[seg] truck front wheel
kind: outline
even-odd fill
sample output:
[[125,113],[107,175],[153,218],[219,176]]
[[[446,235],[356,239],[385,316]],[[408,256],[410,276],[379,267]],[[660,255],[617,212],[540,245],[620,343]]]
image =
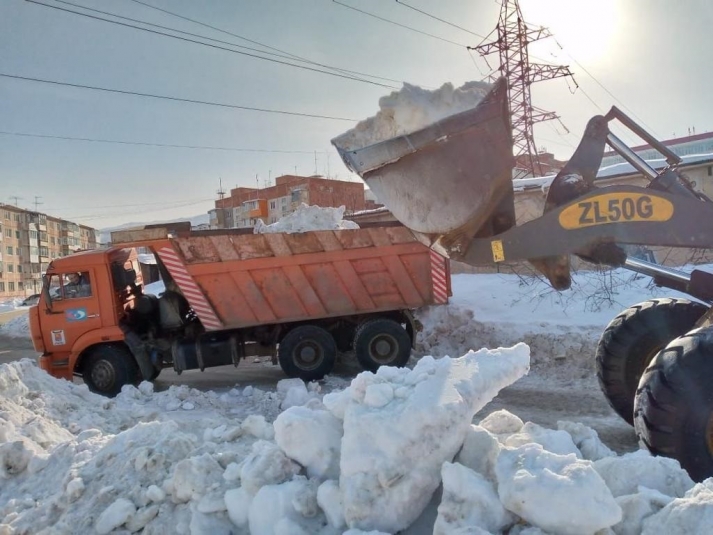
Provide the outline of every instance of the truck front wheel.
[[138,366],[133,356],[127,348],[117,345],[103,345],[92,349],[83,367],[82,376],[90,391],[110,397],[116,396],[125,384],[135,384],[140,376]]
[[695,330],[673,341],[655,357],[641,378],[634,405],[634,424],[637,435],[651,453],[676,459],[695,481],[701,481],[713,475],[713,389],[710,382],[713,377],[713,328],[708,327]]
[[685,299],[662,298],[649,300],[630,307],[622,312],[610,322],[600,339],[596,353],[596,364],[597,376],[601,389],[610,405],[624,420],[633,425],[634,398],[640,378],[651,360],[671,341],[693,329],[695,324],[708,308],[702,304]]
[[336,361],[337,349],[335,340],[329,332],[320,327],[312,325],[305,325],[296,327],[287,333],[278,345],[278,359],[281,367],[288,376],[302,379],[306,381],[319,380],[332,371]]
[[411,352],[411,338],[404,328],[394,320],[380,318],[367,321],[358,328],[354,340],[354,348],[357,359],[363,368],[368,371],[376,372],[380,366],[389,366],[402,367],[407,363]]

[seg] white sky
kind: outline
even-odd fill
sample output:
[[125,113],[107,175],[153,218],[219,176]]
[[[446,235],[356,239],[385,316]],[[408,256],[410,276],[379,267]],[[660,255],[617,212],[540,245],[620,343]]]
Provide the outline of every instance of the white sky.
[[[301,152],[295,153],[219,151],[84,142],[0,134],[0,201],[31,208],[37,195],[42,211],[100,228],[130,221],[187,217],[210,209],[221,177],[226,188],[259,184],[284,173],[328,174],[335,178],[358,180],[349,174],[328,141],[353,126],[353,122],[278,115],[114,94],[0,78],[0,131],[164,144]],[[685,135],[691,126],[704,133],[713,123],[713,110],[707,100],[711,76],[703,54],[712,49],[713,5],[703,0],[687,0],[685,4],[659,0],[521,0],[526,20],[549,26],[565,50],[560,51],[552,39],[532,47],[533,56],[569,64],[583,92],[572,94],[563,78],[533,86],[534,105],[559,112],[571,135],[555,122],[536,128],[536,143],[564,159],[570,155],[588,118],[616,104],[638,117],[660,138]],[[253,107],[359,119],[375,114],[379,97],[392,89],[285,66],[82,17],[20,0],[4,0],[0,6],[0,73]],[[434,88],[449,80],[456,85],[482,77],[487,70],[484,60],[458,46],[368,16],[328,0],[205,0],[148,0],[152,4],[316,62]],[[483,39],[428,17],[392,0],[343,0],[348,5],[463,45],[477,46]],[[500,4],[493,0],[409,1],[405,3],[481,35],[487,35],[496,25]],[[263,48],[128,1],[70,0],[77,4],[257,48]],[[65,9],[80,10],[53,0],[38,0]]]

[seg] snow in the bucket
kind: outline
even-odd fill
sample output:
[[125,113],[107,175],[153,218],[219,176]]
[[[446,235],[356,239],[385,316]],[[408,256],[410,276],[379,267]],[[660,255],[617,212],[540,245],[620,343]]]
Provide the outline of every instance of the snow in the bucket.
[[271,233],[297,233],[320,230],[337,230],[356,229],[360,228],[358,224],[352,221],[343,219],[345,210],[345,206],[341,206],[337,208],[313,206],[302,203],[295,211],[283,217],[275,223],[269,224],[265,224],[262,220],[258,220],[254,228],[254,234]]
[[417,86],[405,83],[402,89],[380,98],[379,103],[380,110],[374,116],[360,122],[352,129],[333,139],[332,142],[338,147],[345,150],[355,150],[402,135],[411,133],[452,115],[474,108],[485,96],[492,86],[484,82],[471,81],[457,88],[450,83],[445,83],[441,88],[434,90],[427,90]]

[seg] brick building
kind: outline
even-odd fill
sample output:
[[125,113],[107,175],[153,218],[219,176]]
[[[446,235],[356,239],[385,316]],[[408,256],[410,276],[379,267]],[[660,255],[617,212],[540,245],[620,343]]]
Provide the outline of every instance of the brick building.
[[338,207],[344,205],[347,213],[363,210],[366,206],[364,183],[328,179],[318,176],[309,176],[283,175],[275,179],[275,185],[261,189],[242,187],[232,189],[229,196],[215,202],[215,209],[209,212],[211,228],[243,228],[255,226],[258,219],[269,225],[297,209],[301,203],[326,207]]
[[0,300],[12,297],[21,297],[39,292],[42,284],[42,276],[51,260],[84,249],[95,249],[97,245],[95,229],[33,211],[25,210],[15,206],[0,204]]

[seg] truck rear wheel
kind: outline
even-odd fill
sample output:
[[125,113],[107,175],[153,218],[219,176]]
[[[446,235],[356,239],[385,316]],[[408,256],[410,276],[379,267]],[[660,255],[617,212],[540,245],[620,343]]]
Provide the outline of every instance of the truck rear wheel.
[[411,338],[404,328],[397,322],[389,319],[380,318],[367,321],[358,328],[354,340],[354,348],[356,356],[362,367],[366,370],[376,372],[380,366],[391,366],[402,367],[407,363],[411,352]]
[[685,299],[662,298],[649,300],[626,309],[610,322],[600,339],[596,353],[596,367],[599,384],[609,404],[624,420],[633,425],[634,399],[639,381],[648,364],[669,342],[691,330],[708,308],[704,305]]
[[713,475],[713,389],[710,382],[713,377],[713,327],[695,330],[671,342],[649,365],[641,379],[635,400],[634,424],[637,435],[651,453],[677,459],[693,480],[700,481]]
[[321,327],[310,325],[303,325],[295,328],[288,332],[280,342],[278,348],[278,360],[283,371],[290,377],[296,377],[306,381],[319,380],[332,371],[336,361],[337,347],[334,339],[330,333]]
[[82,376],[90,391],[110,397],[116,396],[124,385],[137,383],[140,376],[138,365],[133,356],[127,348],[117,345],[104,345],[94,348],[88,356],[86,362],[83,367]]

